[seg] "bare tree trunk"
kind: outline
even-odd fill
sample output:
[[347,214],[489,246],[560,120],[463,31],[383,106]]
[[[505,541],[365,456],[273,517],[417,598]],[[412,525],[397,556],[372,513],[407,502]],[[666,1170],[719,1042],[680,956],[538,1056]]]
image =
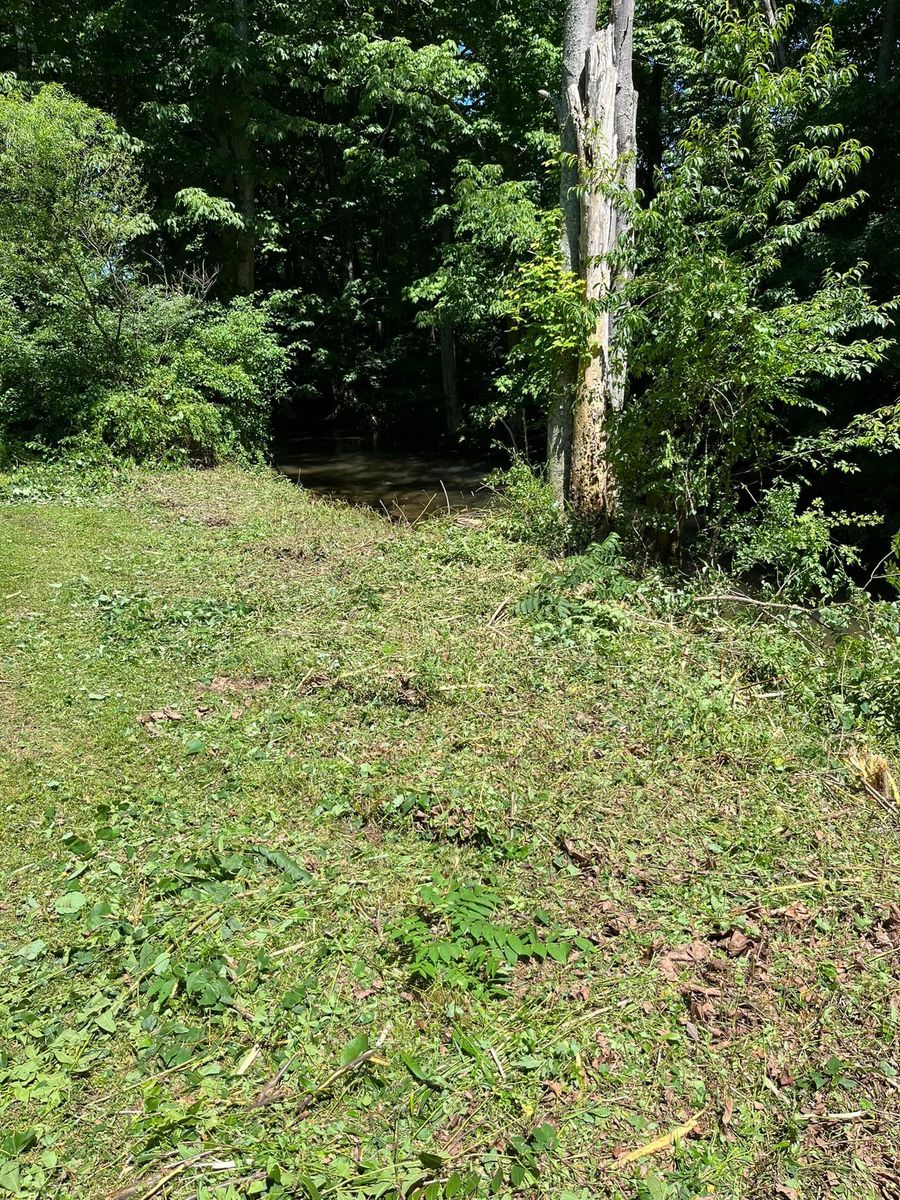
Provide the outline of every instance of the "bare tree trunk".
[[880,83],[887,83],[891,77],[897,37],[897,15],[896,0],[885,0],[885,7],[877,71],[877,78]]
[[[577,273],[580,268],[581,207],[578,194],[580,143],[577,115],[580,110],[580,92],[589,42],[596,26],[598,0],[568,0],[564,27],[562,95],[553,99],[560,125],[561,168],[560,173],[560,204],[563,217],[561,252],[564,269]],[[564,360],[559,364],[555,389],[548,417],[548,477],[560,507],[570,500],[572,445],[574,427],[574,397],[578,372],[576,363]]]
[[[777,28],[780,15],[776,6],[774,0],[762,0],[763,12],[770,27],[773,31]],[[784,70],[786,63],[786,54],[783,41],[780,37],[775,45],[775,55],[776,65],[779,70]]]
[[255,289],[255,238],[254,229],[256,201],[250,137],[251,101],[251,89],[249,53],[249,31],[245,0],[234,0],[234,25],[236,38],[241,50],[242,60],[241,69],[233,85],[235,90],[231,105],[231,148],[234,166],[236,206],[244,222],[236,237],[234,273],[235,289],[239,294],[250,295]]
[[462,419],[458,396],[456,350],[455,338],[452,323],[448,316],[442,315],[439,324],[443,391],[445,402],[446,428],[449,438],[457,440],[462,428]]
[[558,107],[563,155],[562,207],[564,220],[563,259],[584,281],[586,298],[601,305],[589,350],[583,361],[561,370],[559,392],[551,411],[548,442],[550,477],[559,498],[567,501],[580,517],[595,523],[608,522],[615,513],[616,489],[608,454],[609,417],[621,407],[624,397],[625,361],[614,362],[612,352],[613,317],[609,309],[610,294],[622,283],[622,273],[612,258],[629,231],[628,213],[621,192],[634,189],[636,97],[632,77],[632,43],[634,0],[612,0],[609,22],[597,30],[597,0],[569,0],[566,19],[562,99]]

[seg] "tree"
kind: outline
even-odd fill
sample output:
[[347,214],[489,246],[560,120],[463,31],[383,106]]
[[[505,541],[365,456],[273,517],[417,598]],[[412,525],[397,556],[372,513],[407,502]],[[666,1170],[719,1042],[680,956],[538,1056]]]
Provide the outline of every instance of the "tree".
[[103,439],[122,453],[140,457],[176,457],[209,464],[226,455],[259,456],[266,443],[271,405],[281,386],[287,357],[274,338],[268,311],[243,298],[226,307],[206,301],[209,281],[181,274],[153,273],[139,251],[141,242],[154,228],[138,167],[137,149],[111,118],[66,93],[57,83],[34,91],[8,82],[0,90],[0,438],[5,442],[38,439],[51,444],[79,434]]
[[569,504],[580,518],[600,522],[611,520],[616,504],[616,489],[608,452],[610,416],[621,409],[624,396],[625,366],[623,356],[614,357],[613,295],[622,280],[621,257],[628,231],[630,198],[634,188],[637,98],[632,79],[634,0],[613,0],[607,18],[599,28],[597,0],[569,0],[566,9],[561,96],[555,99],[560,128],[561,163],[562,255],[565,268],[582,278],[586,303],[596,306],[594,328],[585,354],[561,366],[557,395],[550,412],[548,435],[549,475],[559,500]]
[[764,12],[741,20],[726,0],[707,11],[706,57],[724,104],[690,120],[658,178],[656,197],[637,217],[637,267],[628,314],[635,393],[617,431],[617,461],[632,503],[642,506],[642,522],[656,533],[657,546],[674,549],[688,520],[703,521],[735,506],[735,472],[756,485],[789,446],[788,417],[792,409],[823,409],[822,383],[860,379],[882,360],[890,343],[870,333],[889,324],[891,306],[876,303],[866,286],[861,262],[835,269],[823,235],[857,213],[866,195],[853,185],[871,152],[836,123],[822,123],[822,107],[852,84],[855,72],[843,63],[828,26],[819,29],[795,66],[777,67],[782,28],[770,24]]

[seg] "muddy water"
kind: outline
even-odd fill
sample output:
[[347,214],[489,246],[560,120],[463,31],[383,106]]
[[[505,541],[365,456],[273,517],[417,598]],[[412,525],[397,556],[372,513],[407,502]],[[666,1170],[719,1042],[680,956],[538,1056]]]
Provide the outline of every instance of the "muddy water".
[[482,482],[493,466],[488,462],[453,458],[443,458],[397,451],[385,452],[368,449],[363,443],[351,441],[325,444],[300,439],[281,445],[276,456],[277,468],[300,485],[315,493],[376,509],[397,520],[414,521],[443,513],[488,506],[493,494]]

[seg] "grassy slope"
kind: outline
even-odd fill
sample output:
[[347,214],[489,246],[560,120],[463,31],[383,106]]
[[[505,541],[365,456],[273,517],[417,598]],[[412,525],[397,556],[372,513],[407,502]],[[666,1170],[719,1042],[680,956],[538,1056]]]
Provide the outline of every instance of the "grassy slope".
[[[143,1177],[138,1195],[396,1195],[417,1178],[443,1181],[428,1197],[472,1188],[550,1197],[877,1197],[897,1181],[892,995],[900,962],[887,902],[897,894],[897,818],[852,785],[840,748],[812,716],[764,695],[741,667],[747,627],[706,632],[638,609],[605,648],[541,645],[507,607],[543,569],[535,555],[486,531],[441,521],[408,532],[370,515],[311,502],[279,480],[228,472],[139,477],[79,501],[11,504],[0,512],[0,810],[2,817],[0,1060],[0,1193],[103,1198]],[[437,872],[462,884],[483,883],[501,897],[493,923],[526,934],[540,911],[539,936],[572,952],[519,961],[502,996],[463,981],[415,982],[407,962],[420,889]],[[637,1148],[699,1115],[692,1136],[636,1165],[616,1165],[615,1151]],[[348,1042],[381,1039],[377,1055],[328,1083]]]

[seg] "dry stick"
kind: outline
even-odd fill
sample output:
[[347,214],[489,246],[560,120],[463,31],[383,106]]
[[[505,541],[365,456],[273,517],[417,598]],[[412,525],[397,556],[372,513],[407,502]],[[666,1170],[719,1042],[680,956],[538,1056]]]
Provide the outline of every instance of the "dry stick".
[[287,1058],[273,1077],[265,1084],[251,1103],[251,1107],[261,1107],[277,1099],[277,1091],[282,1080],[287,1071],[300,1054],[299,1050]]
[[489,626],[492,625],[512,601],[515,598],[511,596],[503,600],[494,612],[487,623]]
[[689,1121],[639,1148],[628,1152],[619,1157],[616,1165],[620,1168],[629,1163],[634,1162],[671,1147],[678,1141],[690,1134],[699,1123],[706,1110],[702,1111]]
[[[213,1151],[204,1151],[179,1163],[173,1169],[161,1172],[146,1179],[110,1194],[108,1200],[128,1200],[141,1194],[141,1200],[149,1200],[153,1196],[157,1194],[173,1179],[190,1167],[205,1158],[210,1157]],[[149,1190],[143,1191],[148,1186]]]
[[742,603],[761,608],[786,610],[801,613],[808,616],[812,619],[817,619],[817,615],[809,609],[801,606],[781,602],[760,600],[740,594],[725,593],[694,597],[693,603],[726,602]]
[[447,490],[444,484],[443,480],[439,480],[442,490],[443,490],[447,508],[448,517],[451,513],[451,506]]
[[[315,1098],[328,1090],[343,1076],[351,1073],[367,1062],[376,1058],[386,1035],[387,1029],[379,1037],[375,1046],[364,1051],[349,1062],[340,1066],[321,1084],[304,1094],[299,1101],[298,1112],[303,1113]],[[290,1064],[297,1055],[295,1054],[283,1064],[276,1076],[268,1083],[263,1088],[252,1103],[250,1107],[261,1107],[279,1100],[281,1096],[278,1086]]]
[[798,1121],[822,1123],[840,1123],[863,1119],[867,1117],[872,1118],[875,1114],[859,1111],[816,1114],[818,1113],[802,1113],[797,1116]]

